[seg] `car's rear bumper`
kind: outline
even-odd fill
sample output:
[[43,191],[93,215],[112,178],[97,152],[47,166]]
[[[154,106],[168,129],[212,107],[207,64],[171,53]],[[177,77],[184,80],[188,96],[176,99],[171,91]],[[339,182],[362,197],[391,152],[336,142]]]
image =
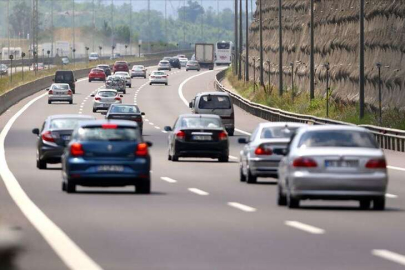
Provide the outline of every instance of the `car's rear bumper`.
[[61,161],[61,156],[62,156],[64,151],[64,147],[58,146],[53,147],[44,145],[44,146],[41,147],[40,155],[39,156],[40,160],[44,161],[48,163],[60,163]]
[[280,161],[280,159],[268,160],[270,159],[252,158],[249,161],[249,169],[252,175],[260,177],[273,177],[277,175],[278,173],[278,168]]
[[104,81],[106,80],[106,77],[89,77],[89,80],[93,80]]
[[175,150],[176,154],[180,157],[207,157],[218,158],[224,156],[229,156],[229,147],[227,141],[217,142],[184,142],[176,141],[175,146]]
[[185,68],[187,69],[185,70],[200,70],[200,67],[190,66]]
[[158,67],[158,70],[171,70],[171,67]]
[[155,84],[164,84],[168,83],[168,80],[166,79],[152,79],[151,78],[150,83]]
[[52,96],[48,96],[48,101],[72,101],[73,99],[73,97],[71,95],[67,96],[69,95],[58,96],[54,95]]
[[134,77],[146,77],[146,74],[144,73],[131,73],[131,77],[133,78]]
[[388,182],[388,178],[386,172],[380,172],[365,174],[348,174],[344,173],[338,174],[317,174],[297,171],[299,172],[294,172],[288,181],[289,189],[293,196],[299,198],[320,198],[324,199],[328,198],[335,199],[351,199],[359,197],[373,197],[384,196],[386,192]]

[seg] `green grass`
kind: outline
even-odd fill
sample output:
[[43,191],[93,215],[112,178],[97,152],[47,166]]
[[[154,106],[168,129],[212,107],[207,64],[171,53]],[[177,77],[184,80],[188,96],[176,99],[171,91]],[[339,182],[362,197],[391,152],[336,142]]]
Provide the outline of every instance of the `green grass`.
[[[35,72],[31,70],[32,71],[24,71],[24,73],[21,72],[21,67],[17,67],[17,73],[13,73],[12,80],[10,80],[10,76],[4,76],[0,77],[0,95],[1,95],[13,89],[18,86],[28,83],[47,76],[54,74],[56,70],[62,69],[62,65],[51,69],[39,70],[36,75]],[[100,60],[100,61],[88,63],[86,62],[77,63],[75,64],[71,63],[68,65],[64,65],[63,68],[65,70],[76,70],[94,67],[99,64],[108,64],[112,65],[117,60]],[[129,62],[133,62],[138,61],[145,60],[148,58],[137,58],[133,57],[131,58],[125,58],[124,60]]]
[[[257,86],[254,88],[253,82],[245,83],[243,80],[239,81],[230,68],[227,72],[226,77],[235,90],[242,96],[254,102],[275,108],[295,113],[310,115],[326,118],[326,96],[316,96],[314,100],[310,101],[309,93],[305,91],[299,91],[299,89],[294,89],[294,101],[290,91],[284,91],[283,96],[279,96],[278,89],[272,88],[269,89]],[[329,118],[335,120],[356,124],[379,125],[379,115],[377,110],[367,106],[364,119],[360,120],[359,113],[358,104],[352,103],[347,103],[334,99],[330,96],[329,109]],[[399,129],[405,129],[405,112],[394,108],[385,108],[383,111],[383,117],[382,122],[384,127]]]

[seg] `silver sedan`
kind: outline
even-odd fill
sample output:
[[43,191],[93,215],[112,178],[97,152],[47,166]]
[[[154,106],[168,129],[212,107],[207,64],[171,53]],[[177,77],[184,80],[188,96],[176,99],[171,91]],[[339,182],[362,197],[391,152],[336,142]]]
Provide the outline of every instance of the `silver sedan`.
[[240,180],[243,182],[252,183],[256,183],[258,177],[277,177],[278,171],[278,166],[282,156],[273,153],[274,148],[280,149],[285,148],[290,141],[291,136],[298,128],[307,126],[306,124],[295,123],[277,122],[279,123],[261,123],[255,130],[249,140],[242,138],[239,139],[239,143],[246,144],[240,154]]
[[385,197],[388,181],[385,157],[383,151],[379,148],[372,135],[368,130],[359,127],[326,125],[327,126],[313,126],[300,129],[287,149],[275,151],[285,155],[279,165],[278,200],[278,205],[287,205],[291,208],[299,208],[300,200],[313,199],[338,200],[355,200],[360,202],[360,208],[369,209],[372,201],[374,210],[385,210]]
[[71,89],[70,88],[69,84],[63,83],[53,83],[50,88],[46,89],[48,90],[48,104],[50,104],[55,101],[69,102],[69,104],[73,104],[73,93]]

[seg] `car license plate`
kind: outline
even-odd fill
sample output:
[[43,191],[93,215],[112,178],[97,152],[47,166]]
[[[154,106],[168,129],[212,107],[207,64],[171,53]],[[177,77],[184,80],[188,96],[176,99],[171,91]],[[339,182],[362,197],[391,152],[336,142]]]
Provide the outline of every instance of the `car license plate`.
[[325,161],[325,167],[330,168],[353,168],[358,167],[358,161],[356,160],[329,160]]
[[63,140],[68,141],[72,138],[71,137],[70,135],[64,135],[62,136],[61,136]]
[[193,138],[193,140],[204,141],[208,141],[212,140],[212,136],[200,135],[195,135],[191,138]]
[[103,105],[102,103],[102,107],[109,107],[111,105],[109,104],[104,103]]
[[97,171],[100,172],[120,172],[124,171],[124,167],[120,165],[101,165],[97,167]]
[[63,95],[66,93],[62,91],[55,91],[55,93],[54,91],[55,95]]

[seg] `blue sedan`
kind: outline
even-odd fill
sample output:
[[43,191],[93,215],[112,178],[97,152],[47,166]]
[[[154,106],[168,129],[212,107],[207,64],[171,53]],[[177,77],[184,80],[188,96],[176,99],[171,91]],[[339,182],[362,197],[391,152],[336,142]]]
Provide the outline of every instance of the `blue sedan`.
[[149,142],[144,142],[137,124],[131,121],[105,120],[96,120],[81,123],[75,130],[72,135],[72,139],[67,146],[62,157],[62,171],[63,177],[62,190],[68,193],[75,193],[77,185],[95,187],[122,186],[134,185],[137,193],[146,194],[150,193],[151,187],[150,173],[151,165],[151,160],[148,149],[152,144]]

